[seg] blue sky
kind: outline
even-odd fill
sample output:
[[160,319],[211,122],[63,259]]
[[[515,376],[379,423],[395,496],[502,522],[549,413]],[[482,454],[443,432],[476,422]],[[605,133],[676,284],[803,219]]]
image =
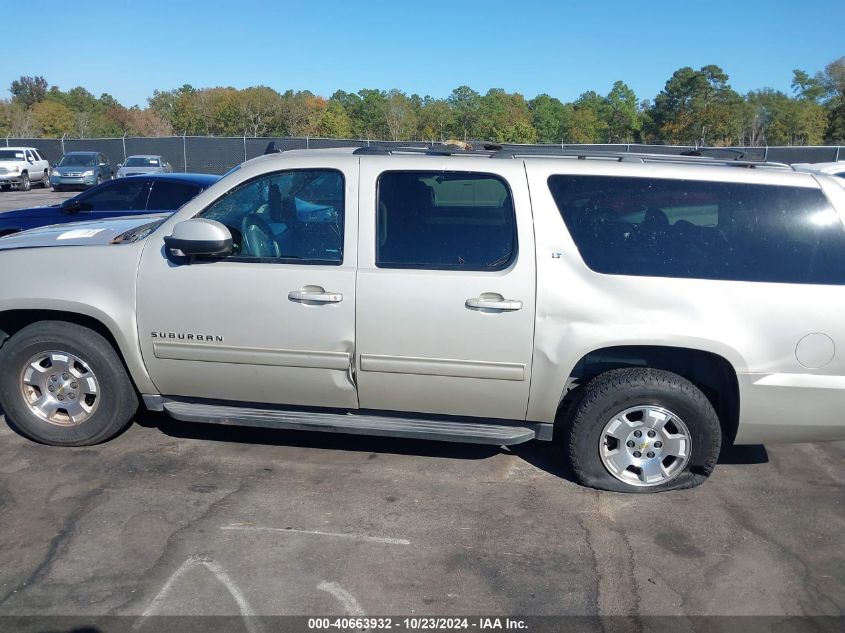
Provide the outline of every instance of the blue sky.
[[641,98],[653,98],[674,70],[683,66],[721,65],[739,92],[767,86],[790,92],[791,70],[798,67],[813,73],[845,53],[845,1],[816,0],[809,6],[793,0],[673,0],[616,1],[458,0],[350,0],[344,1],[218,0],[102,0],[90,3],[49,2],[46,9],[6,30],[6,40],[37,44],[25,54],[6,55],[0,70],[3,91],[20,75],[41,75],[64,90],[82,84],[97,96],[106,91],[126,105],[145,105],[154,88],[169,89],[189,83],[196,87],[267,85],[279,91],[307,89],[327,97],[337,89],[381,88],[444,97],[455,87],[466,83],[482,93],[492,87],[521,92],[528,98],[544,92],[568,101],[591,89],[606,95],[615,79],[625,80]]

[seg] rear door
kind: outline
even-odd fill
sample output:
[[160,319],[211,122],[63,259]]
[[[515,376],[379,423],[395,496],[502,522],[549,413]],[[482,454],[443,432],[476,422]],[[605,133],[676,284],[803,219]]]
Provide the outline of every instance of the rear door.
[[361,157],[361,210],[356,321],[359,400],[362,408],[520,420],[525,418],[529,391],[535,312],[535,261],[531,209],[522,162],[474,158],[402,157],[400,172],[394,157]]
[[147,203],[146,208],[148,212],[163,211],[175,211],[198,194],[202,190],[201,186],[194,184],[182,182],[165,180],[152,180],[152,188]]

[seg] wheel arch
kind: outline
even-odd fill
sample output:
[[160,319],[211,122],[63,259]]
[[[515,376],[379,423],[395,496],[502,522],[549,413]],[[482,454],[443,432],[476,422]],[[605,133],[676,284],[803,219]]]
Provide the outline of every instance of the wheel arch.
[[139,359],[139,352],[132,349],[133,343],[127,342],[115,323],[111,322],[105,315],[91,314],[80,310],[27,307],[8,309],[0,311],[0,350],[10,337],[23,328],[38,321],[62,321],[86,327],[102,335],[114,349],[135,386],[141,393],[149,393],[154,389],[145,368]]
[[737,433],[739,422],[740,400],[739,384],[735,367],[727,358],[713,352],[692,348],[651,345],[620,345],[595,349],[581,357],[570,374],[559,405],[556,420],[558,424],[564,422],[580,396],[583,386],[600,374],[613,369],[640,367],[666,370],[684,377],[700,389],[712,404],[720,420],[725,445],[732,443]]

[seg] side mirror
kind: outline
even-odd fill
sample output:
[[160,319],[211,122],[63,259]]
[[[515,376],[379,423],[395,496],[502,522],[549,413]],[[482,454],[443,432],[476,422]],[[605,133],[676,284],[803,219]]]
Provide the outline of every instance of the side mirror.
[[93,208],[91,204],[77,199],[78,198],[72,198],[62,203],[61,207],[66,213],[73,214],[86,211],[91,211]]
[[233,250],[233,240],[230,230],[224,225],[216,221],[199,218],[194,218],[176,224],[171,235],[164,238],[165,245],[173,254],[179,255],[173,251],[179,251],[182,255],[190,257],[199,255],[216,256],[225,256],[231,254]]

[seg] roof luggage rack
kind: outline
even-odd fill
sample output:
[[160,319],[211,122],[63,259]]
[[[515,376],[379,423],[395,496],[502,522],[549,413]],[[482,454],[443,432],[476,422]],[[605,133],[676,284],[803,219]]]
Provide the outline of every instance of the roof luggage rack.
[[[786,169],[793,169],[789,164],[746,158],[746,152],[732,148],[702,148],[677,154],[656,154],[633,152],[597,150],[586,150],[553,146],[546,147],[513,148],[492,144],[484,144],[478,149],[471,145],[462,143],[463,146],[448,144],[434,144],[423,147],[400,147],[374,144],[366,147],[361,147],[353,152],[357,155],[378,155],[415,154],[433,156],[477,156],[493,158],[526,158],[530,157],[571,158],[580,160],[599,159],[636,163],[659,162],[716,166],[730,166],[750,168],[762,167]],[[734,158],[720,158],[710,155],[719,152],[732,154]]]

